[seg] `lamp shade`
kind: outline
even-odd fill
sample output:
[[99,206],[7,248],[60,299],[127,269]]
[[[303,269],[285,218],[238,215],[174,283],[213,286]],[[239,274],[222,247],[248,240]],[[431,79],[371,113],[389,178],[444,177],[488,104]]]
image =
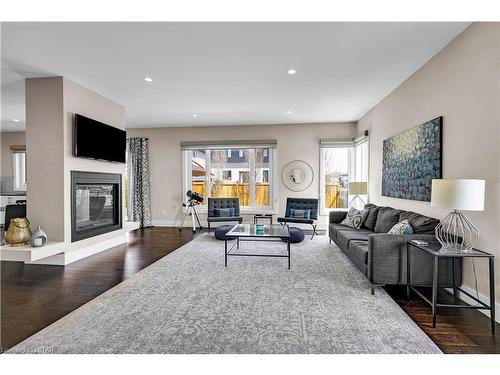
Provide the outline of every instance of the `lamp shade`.
[[354,195],[366,195],[367,193],[367,182],[349,182],[349,187],[348,185],[349,190],[349,194]]
[[431,207],[445,208],[462,210],[479,211],[484,211],[485,180],[461,179],[451,180],[441,179],[432,179],[431,202]]

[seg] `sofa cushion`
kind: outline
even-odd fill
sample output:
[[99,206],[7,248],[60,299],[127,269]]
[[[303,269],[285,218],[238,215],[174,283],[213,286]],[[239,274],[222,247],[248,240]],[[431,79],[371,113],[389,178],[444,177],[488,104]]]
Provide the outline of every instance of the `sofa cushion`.
[[357,229],[359,230],[341,230],[337,231],[336,236],[337,241],[344,251],[345,250],[349,249],[349,241],[355,240],[368,241],[368,236],[373,233],[368,230]]
[[368,211],[367,215],[364,221],[361,226],[361,228],[366,229],[370,229],[368,230],[374,231],[375,226],[377,219],[378,212],[380,208],[380,207],[373,204],[366,204],[364,208]]
[[349,250],[352,254],[355,257],[359,260],[364,264],[367,264],[368,260],[368,241],[351,240],[349,244]]
[[406,212],[402,212],[399,218],[399,221],[408,220],[410,224],[413,229],[413,234],[434,234],[435,227],[439,224],[439,220],[429,217],[414,212],[408,211],[404,211]]
[[355,229],[344,225],[342,224],[333,223],[329,224],[329,237],[333,239],[336,239],[337,237],[337,233],[342,230],[355,230]]
[[395,224],[399,222],[400,214],[404,211],[400,210],[394,209],[390,207],[380,207],[377,215],[377,219],[375,227],[373,232],[380,233],[387,233]]

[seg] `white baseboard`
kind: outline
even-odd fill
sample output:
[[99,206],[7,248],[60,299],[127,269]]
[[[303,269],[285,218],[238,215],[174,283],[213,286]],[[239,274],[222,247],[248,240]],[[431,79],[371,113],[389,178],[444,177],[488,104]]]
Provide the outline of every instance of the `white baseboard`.
[[126,234],[121,234],[117,236],[98,243],[86,246],[77,250],[65,253],[65,264],[69,264],[76,261],[92,255],[119,245],[127,242],[127,238]]
[[83,247],[76,250],[66,252],[45,258],[32,262],[26,262],[27,264],[50,265],[55,265],[64,266],[79,260],[119,245],[127,242],[126,234],[122,233],[117,236],[110,238],[106,240]]
[[[465,294],[459,291],[458,297],[464,302],[470,305],[475,305],[478,303]],[[500,315],[499,317],[500,309],[500,303],[495,302],[495,321],[500,323]],[[466,286],[462,285],[461,288],[475,297],[476,293],[475,290]],[[489,298],[479,293],[479,300],[488,305],[489,305]],[[480,309],[479,311],[489,317],[491,316],[489,310]],[[453,293],[453,291],[450,287],[446,289],[451,293]]]
[[[160,227],[178,227],[180,224],[180,222],[176,220],[153,220],[152,223],[153,226]],[[191,227],[192,225],[191,220],[186,220],[186,222],[184,224],[185,227]]]

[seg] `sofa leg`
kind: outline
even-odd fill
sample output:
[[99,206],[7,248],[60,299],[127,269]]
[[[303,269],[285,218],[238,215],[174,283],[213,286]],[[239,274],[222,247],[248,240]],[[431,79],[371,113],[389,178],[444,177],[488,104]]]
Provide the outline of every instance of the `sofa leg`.
[[375,284],[370,284],[371,286],[371,295],[374,295],[375,293]]
[[332,240],[333,239],[329,238],[329,244],[331,244]]
[[208,233],[210,233],[211,229],[211,225],[209,221],[208,223]]

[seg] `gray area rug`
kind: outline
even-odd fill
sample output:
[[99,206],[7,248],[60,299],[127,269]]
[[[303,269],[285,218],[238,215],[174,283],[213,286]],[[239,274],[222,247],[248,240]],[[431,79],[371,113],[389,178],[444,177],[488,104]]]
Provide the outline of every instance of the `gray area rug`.
[[[227,269],[223,264],[223,243],[208,235],[203,235],[165,257],[11,349],[11,353],[43,352],[54,353],[441,353],[437,347],[382,289],[377,289],[375,296],[371,296],[368,282],[335,245],[329,244],[326,235],[292,245],[291,270],[286,269],[286,258],[229,257]],[[286,247],[284,243],[244,242],[241,251],[280,251]]]

